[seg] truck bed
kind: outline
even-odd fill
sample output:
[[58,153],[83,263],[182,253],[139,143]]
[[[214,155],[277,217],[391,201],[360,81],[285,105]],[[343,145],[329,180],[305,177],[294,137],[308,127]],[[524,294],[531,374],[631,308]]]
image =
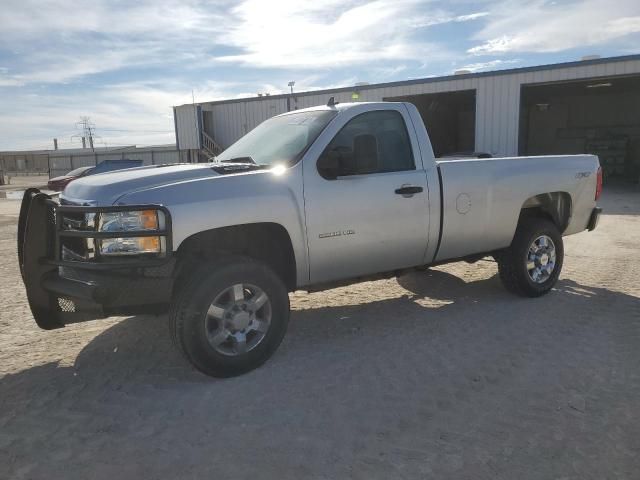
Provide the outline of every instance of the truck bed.
[[495,250],[509,246],[513,237],[521,209],[528,206],[535,206],[543,195],[549,196],[549,191],[567,199],[569,211],[569,219],[562,235],[570,235],[584,230],[595,205],[594,193],[597,179],[596,174],[599,165],[598,157],[591,155],[511,157],[485,159],[462,159],[435,162],[441,185],[442,230],[438,250],[433,261],[440,261]]

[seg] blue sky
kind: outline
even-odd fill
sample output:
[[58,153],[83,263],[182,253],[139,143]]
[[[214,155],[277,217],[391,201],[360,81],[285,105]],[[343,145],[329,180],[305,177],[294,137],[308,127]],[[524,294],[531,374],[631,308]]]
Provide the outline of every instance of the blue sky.
[[63,0],[2,0],[0,15],[0,149],[52,148],[52,137],[58,137],[61,147],[79,147],[75,125],[80,116],[90,116],[101,138],[97,145],[148,144],[174,143],[172,106],[191,102],[192,89],[197,101],[254,96],[258,92],[283,93],[292,79],[299,91],[351,85],[363,81],[374,83],[449,74],[458,69],[483,71],[575,60],[588,53],[608,56],[640,53],[640,0],[594,0],[554,1],[532,0],[478,1],[378,0],[371,2],[352,0],[248,0],[244,1],[148,0],[95,0],[90,2]]

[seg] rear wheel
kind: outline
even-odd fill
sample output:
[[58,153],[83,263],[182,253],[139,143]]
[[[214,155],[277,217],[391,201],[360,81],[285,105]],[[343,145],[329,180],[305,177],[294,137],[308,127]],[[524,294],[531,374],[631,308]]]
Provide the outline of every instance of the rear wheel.
[[519,295],[530,297],[537,297],[545,294],[552,289],[558,279],[562,267],[564,254],[562,237],[554,223],[545,218],[531,217],[521,221],[510,247],[495,255],[501,280],[508,290]]
[[192,364],[203,373],[216,377],[229,377],[242,374],[260,366],[275,352],[284,337],[289,319],[289,303],[287,289],[277,275],[265,264],[246,258],[233,258],[207,264],[196,271],[188,285],[184,287],[175,303],[170,316],[174,342]]

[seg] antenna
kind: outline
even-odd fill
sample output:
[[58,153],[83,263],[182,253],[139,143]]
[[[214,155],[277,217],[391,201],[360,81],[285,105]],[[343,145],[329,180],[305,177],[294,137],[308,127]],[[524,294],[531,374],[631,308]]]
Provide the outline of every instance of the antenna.
[[327,103],[327,106],[332,107],[333,107],[339,103],[340,102],[335,102],[335,98],[333,97],[334,96],[330,97]]

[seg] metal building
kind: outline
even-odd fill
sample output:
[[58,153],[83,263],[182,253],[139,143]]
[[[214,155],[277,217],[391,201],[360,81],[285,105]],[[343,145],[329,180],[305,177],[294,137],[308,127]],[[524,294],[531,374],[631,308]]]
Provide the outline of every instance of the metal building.
[[603,58],[586,57],[582,61],[479,73],[458,72],[450,76],[357,86],[318,91],[207,102],[174,107],[177,149],[190,151],[191,158],[210,156],[227,147],[267,118],[291,110],[325,104],[332,95],[338,102],[365,101],[409,101],[417,106],[423,116],[437,156],[463,151],[487,152],[495,156],[505,156],[533,154],[598,153],[608,175],[624,175],[640,169],[640,54],[619,57]]

